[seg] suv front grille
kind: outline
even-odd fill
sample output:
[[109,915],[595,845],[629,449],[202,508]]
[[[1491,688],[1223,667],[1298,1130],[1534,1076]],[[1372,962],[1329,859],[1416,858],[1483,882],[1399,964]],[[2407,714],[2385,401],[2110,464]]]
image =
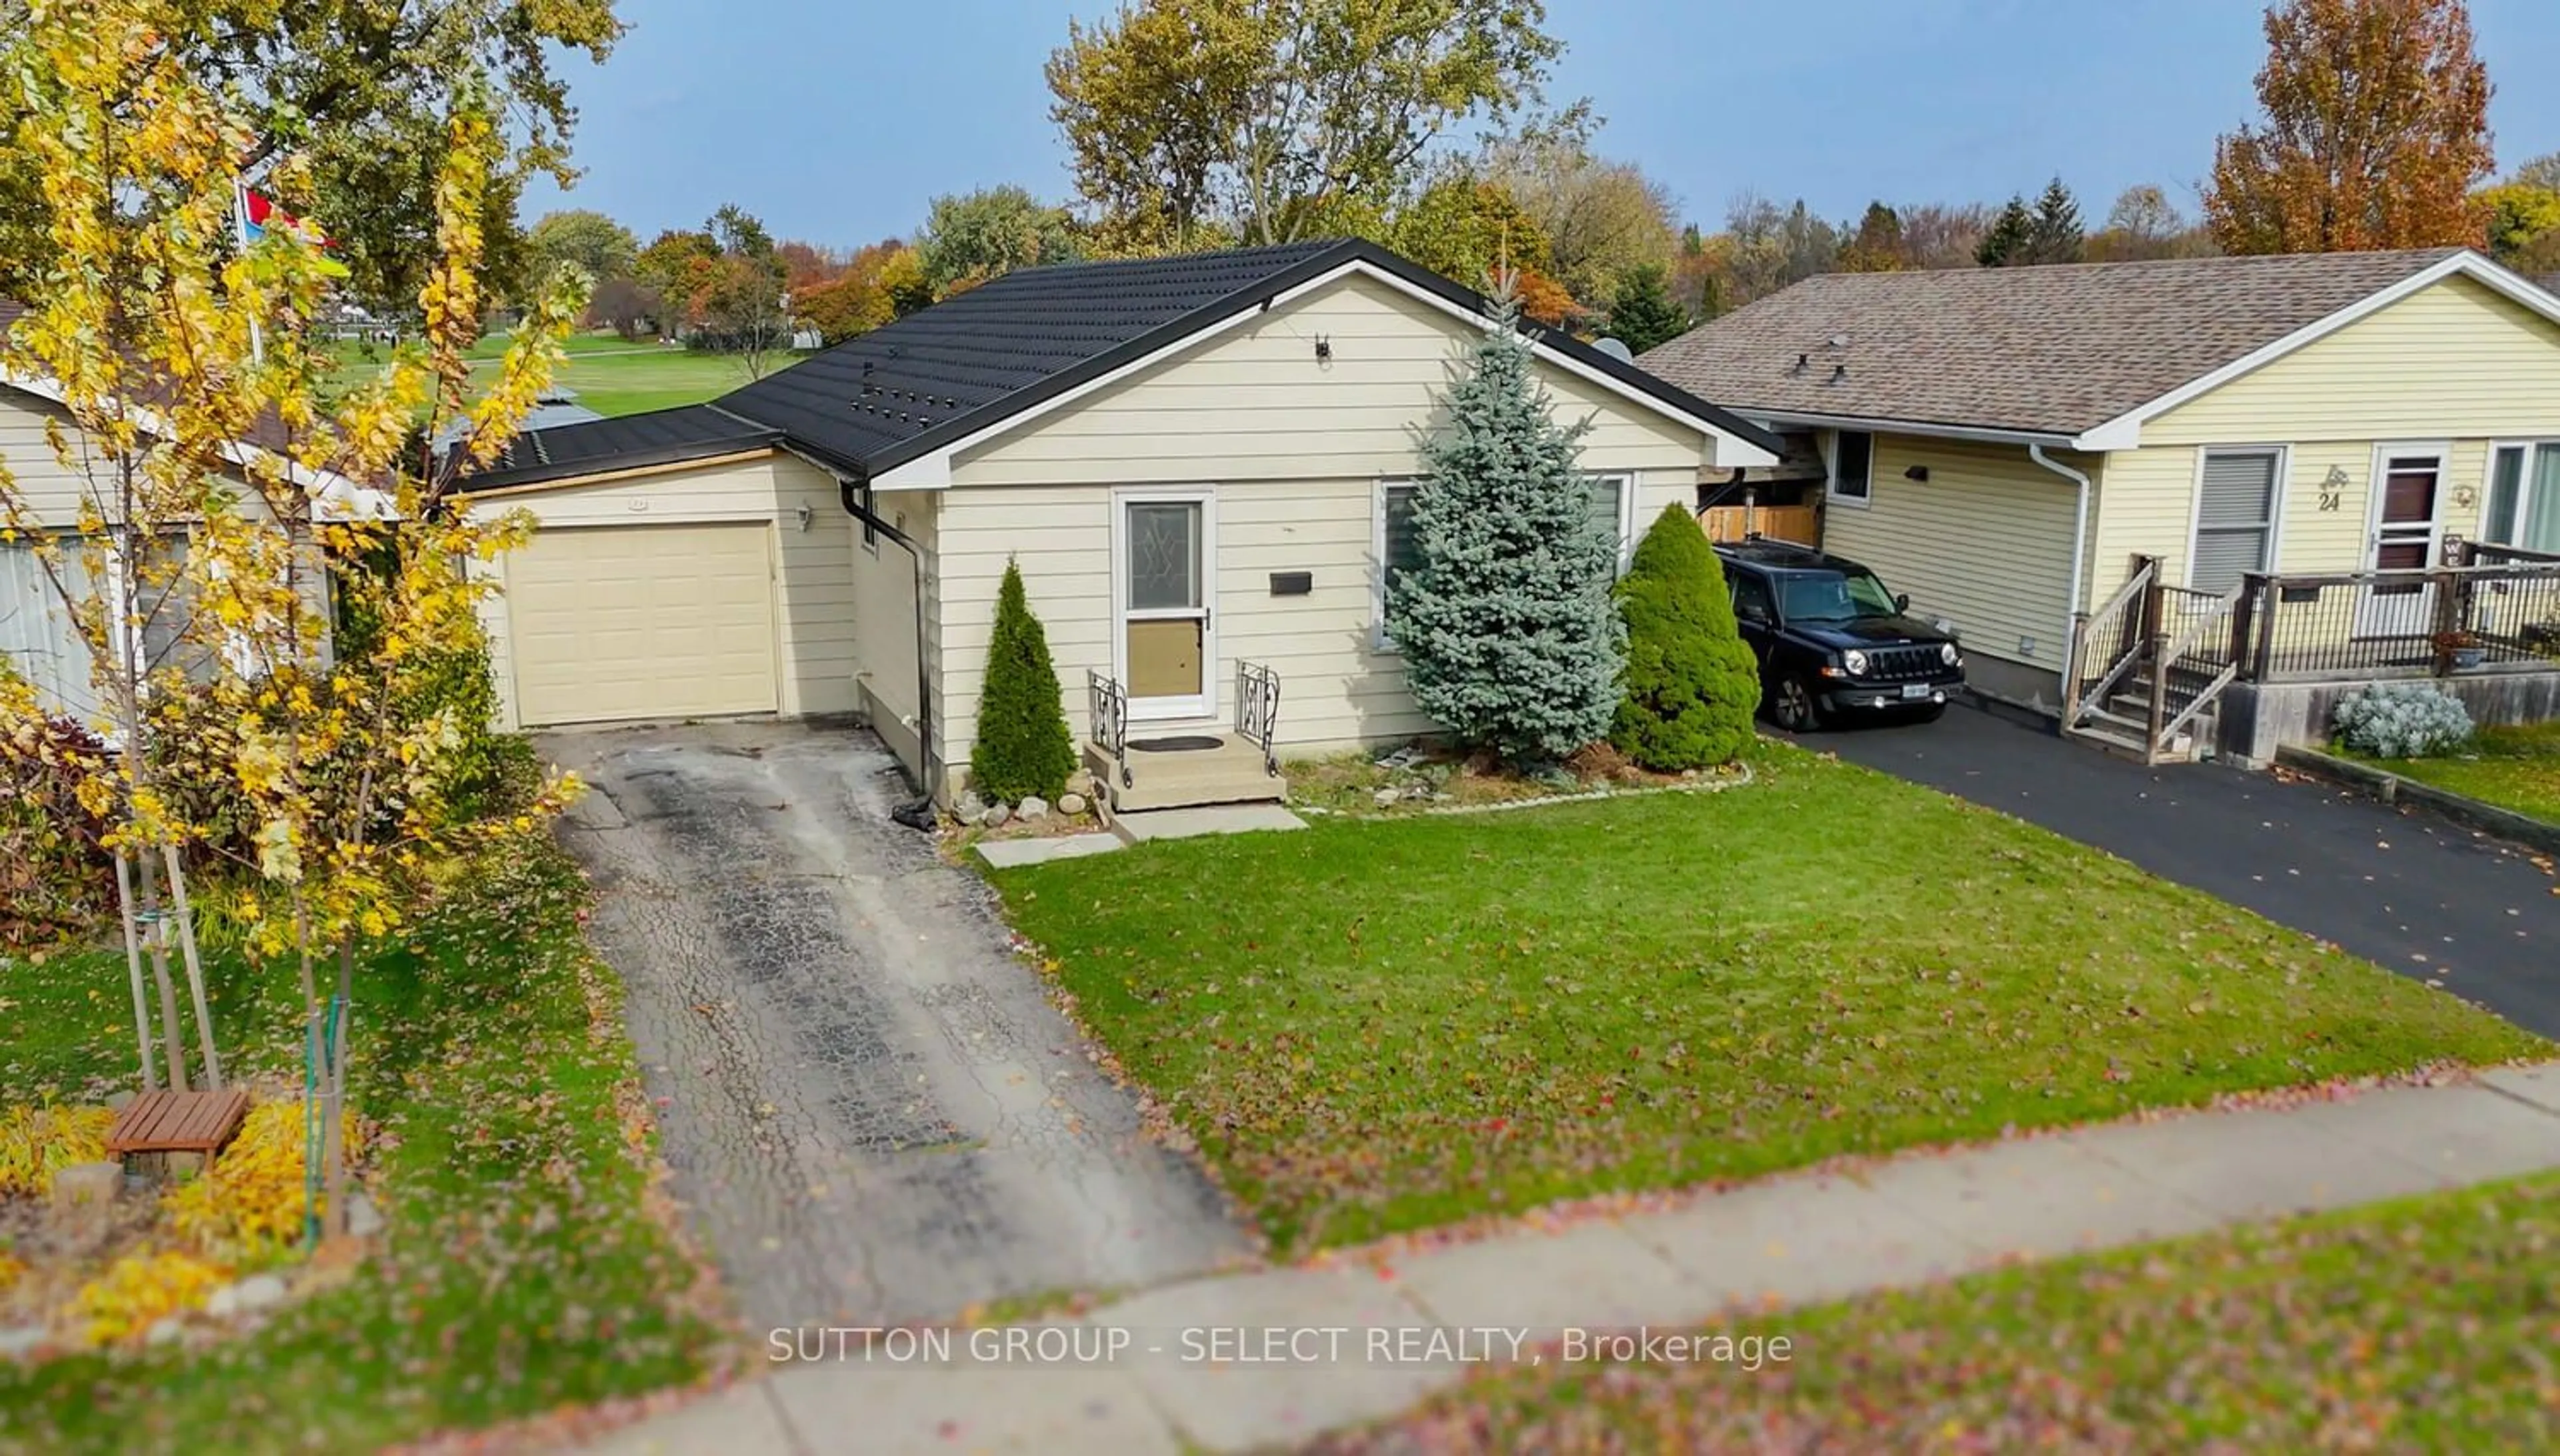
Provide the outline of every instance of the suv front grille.
[[1928,680],[1939,676],[1944,669],[1939,645],[1932,644],[1920,646],[1899,646],[1867,649],[1869,667],[1865,679],[1891,682]]

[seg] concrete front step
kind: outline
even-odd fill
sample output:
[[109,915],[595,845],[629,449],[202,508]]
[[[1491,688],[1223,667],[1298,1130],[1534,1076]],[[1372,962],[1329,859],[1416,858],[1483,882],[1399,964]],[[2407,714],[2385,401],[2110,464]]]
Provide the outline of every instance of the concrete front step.
[[[1112,814],[1223,804],[1274,803],[1286,800],[1286,779],[1267,772],[1260,747],[1232,733],[1217,733],[1218,747],[1211,749],[1153,751],[1132,746],[1126,757],[1131,781],[1124,786],[1113,758],[1097,745],[1085,744],[1084,761]],[[1132,732],[1133,744],[1155,735]],[[1190,736],[1169,731],[1162,736]]]

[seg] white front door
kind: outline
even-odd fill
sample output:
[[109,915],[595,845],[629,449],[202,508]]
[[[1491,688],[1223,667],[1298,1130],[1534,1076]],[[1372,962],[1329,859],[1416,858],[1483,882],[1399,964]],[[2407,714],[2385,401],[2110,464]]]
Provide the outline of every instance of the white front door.
[[[2376,452],[2366,567],[2378,571],[2422,571],[2437,563],[2442,530],[2441,511],[2445,489],[2447,451],[2442,446],[2382,446]],[[2418,583],[2366,587],[2358,603],[2354,634],[2360,637],[2418,636],[2428,633],[2432,619],[2432,589]]]
[[1216,712],[1214,613],[1214,494],[1206,489],[1120,491],[1114,497],[1113,567],[1115,675],[1125,688],[1132,721],[1210,719]]

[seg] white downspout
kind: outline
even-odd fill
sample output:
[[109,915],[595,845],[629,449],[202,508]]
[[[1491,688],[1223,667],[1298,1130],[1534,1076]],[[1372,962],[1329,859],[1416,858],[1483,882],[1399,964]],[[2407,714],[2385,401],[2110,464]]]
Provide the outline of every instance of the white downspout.
[[2089,504],[2093,482],[2086,473],[2049,457],[2040,441],[2028,444],[2028,455],[2035,464],[2076,484],[2076,504],[2063,643],[2065,652],[2062,675],[2062,711],[2066,721],[2071,715],[2080,607],[2083,591]]

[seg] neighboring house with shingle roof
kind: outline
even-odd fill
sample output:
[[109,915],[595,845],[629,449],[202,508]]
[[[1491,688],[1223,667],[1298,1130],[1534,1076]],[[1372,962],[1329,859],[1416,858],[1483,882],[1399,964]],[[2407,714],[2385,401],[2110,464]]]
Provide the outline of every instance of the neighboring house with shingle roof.
[[[1444,389],[1490,321],[1479,295],[1363,242],[1319,243],[1016,271],[700,405],[530,432],[463,488],[488,508],[529,508],[545,529],[496,567],[507,589],[486,618],[509,722],[529,726],[759,714],[862,716],[937,795],[952,793],[972,745],[998,586],[1009,560],[1019,562],[1076,724],[1098,703],[1158,750],[1132,753],[1123,808],[1161,802],[1174,784],[1195,801],[1276,794],[1260,750],[1314,751],[1428,732],[1381,629],[1382,582],[1413,548],[1407,502]],[[1774,434],[1568,335],[1533,330],[1540,379],[1562,417],[1590,420],[1581,458],[1595,480],[1592,502],[1628,543],[1651,516],[1734,469],[1775,465]],[[1249,663],[1277,675],[1280,708],[1268,744],[1230,754],[1240,730],[1258,729],[1270,680],[1241,671]],[[1241,779],[1209,770],[1241,756]]]
[[2327,572],[2433,565],[2447,536],[2560,550],[2560,297],[2469,250],[2444,249],[1817,276],[1713,321],[1643,356],[1641,366],[1788,435],[1822,511],[1821,543],[1867,566],[1963,631],[1978,682],[2053,705],[2074,615],[2103,603],[2144,556],[2160,560],[2162,581],[2220,593],[2251,571]]

